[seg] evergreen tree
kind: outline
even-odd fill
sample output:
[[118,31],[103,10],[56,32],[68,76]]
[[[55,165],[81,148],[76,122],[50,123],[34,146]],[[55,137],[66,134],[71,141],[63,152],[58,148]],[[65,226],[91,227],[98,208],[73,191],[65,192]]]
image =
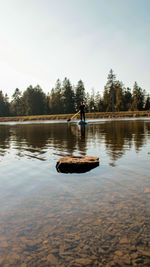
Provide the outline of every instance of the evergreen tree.
[[93,88],[92,91],[90,98],[89,105],[89,112],[95,112],[96,110],[95,97],[95,93]]
[[106,111],[114,111],[115,107],[116,95],[116,77],[113,73],[113,70],[111,69],[108,75],[106,86],[104,88],[103,98],[104,106]]
[[84,82],[83,84],[82,80],[79,80],[75,89],[75,105],[76,109],[78,109],[80,105],[81,102],[84,101],[85,101],[85,91]]
[[87,93],[86,91],[84,100],[85,106],[85,112],[89,112],[89,107],[90,99],[90,95],[88,91]]
[[10,106],[10,112],[12,116],[19,116],[24,115],[24,108],[22,95],[21,91],[17,88],[16,87],[14,94],[12,96],[12,100]]
[[115,111],[123,111],[124,109],[124,93],[123,84],[121,82],[117,81],[116,83],[115,90],[116,91],[115,96],[116,97],[115,102]]
[[130,88],[126,88],[124,94],[124,110],[126,111],[131,110],[132,102],[132,96],[131,89]]
[[0,116],[8,116],[9,114],[9,106],[8,99],[5,94],[5,98],[2,91],[0,91]]
[[56,114],[67,113],[72,113],[76,112],[79,108],[81,100],[85,102],[85,112],[92,112],[94,111],[99,112],[107,111],[140,110],[150,110],[150,95],[146,96],[146,92],[138,86],[137,82],[134,83],[132,94],[130,88],[124,88],[123,83],[119,81],[117,81],[112,69],[111,69],[109,73],[107,78],[107,82],[104,88],[103,97],[101,97],[98,91],[95,96],[94,89],[91,93],[85,92],[84,84],[81,79],[78,82],[76,87],[74,88],[69,80],[70,79],[65,78],[62,85],[59,79],[57,81],[55,86],[47,96],[45,94],[39,85],[35,87],[30,86],[24,91],[23,96],[21,91],[17,87],[15,90],[10,103],[7,95],[3,95],[2,91],[0,91],[0,116],[5,116],[14,115],[12,116],[29,115]]
[[108,88],[105,86],[104,89],[103,93],[103,97],[104,111],[110,111],[108,110],[109,108],[109,101],[110,101]]
[[65,78],[63,82],[63,86],[62,91],[63,89],[63,96],[62,94],[63,99],[64,109],[64,113],[74,113],[75,111],[75,95],[71,84],[69,80],[70,79]]
[[134,110],[143,110],[144,104],[144,91],[138,86],[137,82],[135,82],[133,87],[133,91],[132,96],[133,97],[132,108]]
[[55,101],[55,95],[54,88],[52,88],[49,96],[49,101],[48,105],[49,105],[50,114],[54,114],[55,113],[55,109],[54,105]]
[[145,105],[145,110],[150,110],[150,95],[148,94],[146,98]]
[[39,85],[38,85],[34,88],[31,86],[29,86],[26,90],[23,95],[23,98],[25,106],[25,114],[28,115],[41,115],[46,113],[46,96]]
[[95,96],[95,111],[98,112],[99,110],[100,98],[100,94],[98,91]]
[[33,111],[34,99],[34,90],[31,84],[25,91],[24,90],[23,96],[25,107],[25,115],[33,115]]
[[104,112],[105,111],[104,106],[103,100],[101,96],[100,99],[98,107],[98,111],[100,112]]
[[54,87],[51,91],[49,103],[50,112],[53,114],[60,114],[64,112],[64,107],[63,109],[64,103],[62,93],[61,83],[59,79],[58,79],[56,83],[55,89]]
[[103,112],[104,111],[104,107],[103,100],[101,97],[99,92],[98,91],[95,97],[95,110],[98,112]]
[[50,110],[50,94],[49,92],[46,96],[46,114],[50,114],[51,113]]
[[9,116],[10,114],[10,107],[9,98],[7,94],[5,94],[4,98],[5,106],[5,110],[6,116]]
[[38,84],[34,89],[34,96],[35,102],[34,107],[33,111],[34,109],[34,114],[37,115],[41,115],[46,114],[46,96],[42,89]]

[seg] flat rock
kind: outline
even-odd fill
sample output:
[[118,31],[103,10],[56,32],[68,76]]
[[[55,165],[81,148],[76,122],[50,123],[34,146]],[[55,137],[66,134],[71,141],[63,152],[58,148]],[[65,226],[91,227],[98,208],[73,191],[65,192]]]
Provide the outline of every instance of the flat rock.
[[89,171],[94,168],[98,166],[99,166],[99,159],[98,157],[84,156],[65,156],[67,157],[60,158],[57,163],[56,166],[56,168],[58,172],[67,173],[83,173]]

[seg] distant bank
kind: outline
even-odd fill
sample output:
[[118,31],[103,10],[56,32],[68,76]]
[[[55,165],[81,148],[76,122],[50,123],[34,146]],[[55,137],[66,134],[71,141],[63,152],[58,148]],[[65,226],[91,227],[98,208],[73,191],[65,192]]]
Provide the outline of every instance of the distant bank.
[[[102,119],[107,118],[105,119],[116,118],[129,118],[146,117],[150,117],[150,110],[148,111],[138,111],[114,112],[100,112],[90,113],[86,113],[86,120],[91,119]],[[72,114],[56,114],[54,115],[41,115],[25,116],[7,117],[0,117],[0,122],[15,122],[13,121],[21,122],[26,121],[45,120],[66,120],[72,117],[74,115]],[[79,116],[77,116],[77,117],[73,119],[79,119]]]

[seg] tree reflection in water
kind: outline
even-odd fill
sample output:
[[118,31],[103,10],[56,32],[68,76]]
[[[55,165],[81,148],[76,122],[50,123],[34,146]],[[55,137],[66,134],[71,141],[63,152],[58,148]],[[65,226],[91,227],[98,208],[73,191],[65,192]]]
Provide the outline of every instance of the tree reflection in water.
[[10,139],[11,135],[10,128],[9,126],[0,125],[0,156],[4,156],[7,151],[10,147]]
[[[86,156],[89,144],[94,143],[100,148],[102,142],[104,142],[106,151],[112,161],[113,161],[112,166],[117,159],[124,155],[125,151],[135,145],[136,152],[139,152],[140,150],[146,142],[150,135],[150,122],[147,120],[123,120],[122,120],[92,121],[86,126],[82,125],[78,126],[76,123],[36,123],[8,125],[0,125],[0,155],[4,157],[6,152],[10,147],[14,147],[18,151],[18,155],[24,156],[24,152],[28,152],[41,155],[46,153],[47,149],[53,148],[57,153],[63,153],[68,155],[72,155],[75,153],[79,153]],[[146,132],[149,135],[145,135]]]

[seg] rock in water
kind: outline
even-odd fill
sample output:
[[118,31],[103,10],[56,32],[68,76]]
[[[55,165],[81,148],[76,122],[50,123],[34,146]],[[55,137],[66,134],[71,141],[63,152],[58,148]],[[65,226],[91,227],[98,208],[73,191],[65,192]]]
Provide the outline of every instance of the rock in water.
[[99,166],[99,159],[98,157],[84,156],[65,156],[67,157],[60,158],[57,163],[56,166],[56,168],[58,172],[67,173],[83,173],[89,171],[94,168],[98,166]]

